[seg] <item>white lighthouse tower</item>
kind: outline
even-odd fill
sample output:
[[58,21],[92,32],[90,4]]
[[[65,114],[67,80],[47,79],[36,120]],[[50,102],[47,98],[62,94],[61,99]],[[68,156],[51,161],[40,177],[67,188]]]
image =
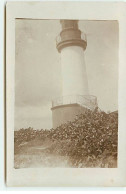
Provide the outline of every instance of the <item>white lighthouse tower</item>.
[[77,115],[83,112],[84,112],[85,108],[91,109],[95,109],[97,106],[97,100],[95,96],[93,96],[89,95],[88,86],[88,81],[86,71],[86,67],[84,59],[84,52],[86,48],[87,44],[86,35],[83,34],[78,28],[78,21],[76,20],[62,20],[60,21],[62,28],[62,30],[57,38],[56,45],[57,49],[61,56],[62,81],[62,96],[57,98],[58,99],[53,100],[52,105],[53,129],[60,125],[68,121],[72,121],[75,117]]

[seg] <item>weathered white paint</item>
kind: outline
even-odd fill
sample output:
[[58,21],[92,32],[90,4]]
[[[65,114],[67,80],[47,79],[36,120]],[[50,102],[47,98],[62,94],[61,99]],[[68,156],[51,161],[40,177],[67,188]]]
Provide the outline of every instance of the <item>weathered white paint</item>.
[[73,95],[88,95],[88,83],[87,79],[86,68],[84,58],[84,53],[83,48],[82,48],[78,46],[68,46],[70,47],[63,48],[61,51],[61,58],[62,76],[62,96]]

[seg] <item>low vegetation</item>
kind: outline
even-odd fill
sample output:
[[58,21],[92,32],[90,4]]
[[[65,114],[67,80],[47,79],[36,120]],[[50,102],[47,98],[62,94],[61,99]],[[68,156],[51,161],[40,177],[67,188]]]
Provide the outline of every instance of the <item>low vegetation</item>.
[[[77,167],[75,168],[82,167],[80,168],[89,167],[111,167],[109,168],[117,167],[117,156],[118,134],[118,112],[108,113],[108,114],[102,111],[94,110],[96,111],[91,111],[87,109],[84,114],[79,114],[81,115],[76,116],[75,120],[71,122],[70,121],[66,123],[61,125],[55,129],[45,130],[43,129],[39,130],[35,130],[31,128],[25,129],[21,129],[14,132],[15,150],[15,161],[16,167],[24,167],[29,166],[27,162],[28,160],[28,154],[30,157],[29,162],[32,163],[32,158],[34,157],[34,160],[39,161],[39,165],[52,167],[57,167],[58,164],[54,158],[60,158],[59,165],[61,161],[65,160],[65,166],[68,167]],[[23,161],[23,165],[21,165],[21,154],[25,158]],[[42,161],[46,160],[46,162]],[[36,160],[35,158],[36,154]],[[50,159],[53,158],[53,160]]]

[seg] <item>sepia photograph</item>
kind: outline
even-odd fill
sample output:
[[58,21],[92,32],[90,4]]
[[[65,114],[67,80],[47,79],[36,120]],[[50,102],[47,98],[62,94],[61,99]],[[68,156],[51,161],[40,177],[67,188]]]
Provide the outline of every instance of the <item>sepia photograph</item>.
[[14,87],[15,91],[14,96],[14,159],[14,169],[29,168],[118,168],[118,82],[119,48],[119,24],[117,20],[94,20],[60,19],[39,19],[17,18],[15,21],[15,72]]
[[66,1],[62,2],[7,2],[6,9],[6,105],[6,120],[5,124],[6,130],[5,155],[6,177],[7,187],[14,187],[77,187],[126,187],[126,171],[126,124],[125,120],[126,116],[126,67],[125,63],[126,59],[125,54],[126,43],[125,39],[126,29],[126,15],[123,2],[70,2]]

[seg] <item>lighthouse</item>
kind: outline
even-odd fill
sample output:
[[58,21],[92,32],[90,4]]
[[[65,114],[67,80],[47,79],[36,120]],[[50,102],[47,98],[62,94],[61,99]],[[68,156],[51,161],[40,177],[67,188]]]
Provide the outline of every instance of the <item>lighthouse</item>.
[[61,56],[61,64],[62,82],[62,93],[60,97],[58,97],[52,101],[52,112],[53,128],[55,128],[62,124],[67,122],[68,121],[73,121],[77,115],[84,112],[86,108],[93,110],[97,107],[97,99],[95,96],[89,95],[88,86],[88,82],[84,57],[84,52],[87,46],[87,41],[86,36],[78,27],[78,21],[76,20],[60,20],[61,27],[62,29],[59,35],[57,36],[56,41],[56,46],[57,50]]

